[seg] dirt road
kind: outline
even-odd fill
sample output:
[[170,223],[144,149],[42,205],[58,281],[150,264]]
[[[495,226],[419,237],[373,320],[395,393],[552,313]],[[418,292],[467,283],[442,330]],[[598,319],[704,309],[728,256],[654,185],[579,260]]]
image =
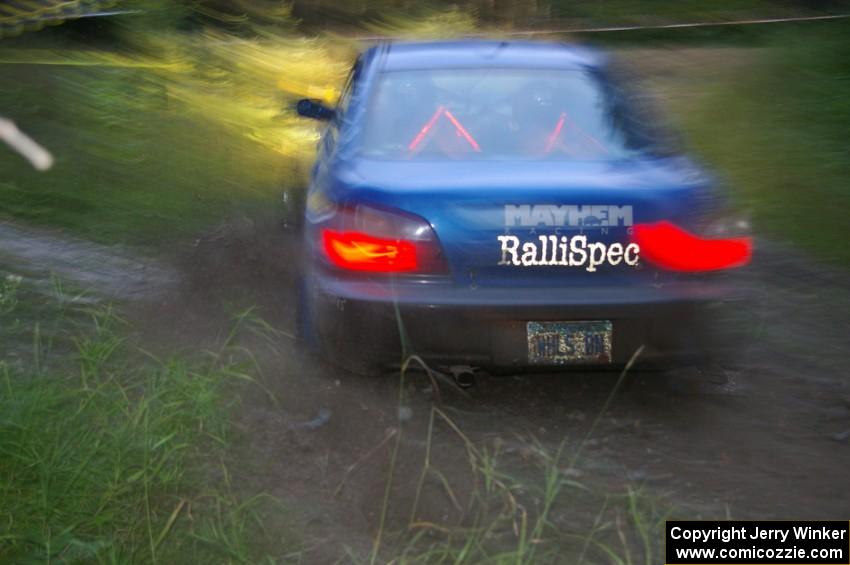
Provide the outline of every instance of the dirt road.
[[[431,407],[436,405],[448,418],[435,418],[431,440],[431,464],[444,479],[426,481],[416,515],[417,521],[446,525],[464,524],[481,479],[470,463],[469,445],[490,452],[502,471],[525,485],[543,481],[541,464],[564,444],[563,466],[581,449],[569,476],[599,492],[619,493],[635,488],[686,517],[846,519],[850,501],[846,487],[850,457],[850,384],[846,360],[850,345],[850,279],[844,271],[821,266],[799,251],[761,240],[757,260],[745,278],[754,300],[746,307],[752,338],[736,355],[711,366],[677,368],[664,373],[629,373],[604,414],[600,412],[616,387],[618,374],[596,373],[483,377],[465,395],[439,381],[441,397],[437,403],[431,382],[421,374],[409,376],[400,395],[398,375],[369,378],[349,374],[301,354],[296,343],[282,334],[273,349],[259,341],[251,344],[276,403],[258,387],[249,388],[238,412],[242,447],[235,475],[246,492],[267,491],[283,499],[308,538],[316,542],[315,560],[332,561],[347,549],[367,554],[379,522],[394,449],[400,435],[387,511],[388,530],[408,525],[427,448]],[[227,312],[255,303],[261,316],[287,334],[292,331],[292,258],[297,251],[273,224],[243,220],[206,237],[182,256],[174,269],[148,263],[147,272],[160,273],[146,285],[161,291],[130,295],[128,308],[146,346],[166,351],[186,346],[210,346],[230,327]],[[557,518],[579,530],[590,527],[599,503],[595,499],[558,510]],[[15,251],[46,243],[45,236],[4,226],[1,234],[15,233],[15,246],[5,246],[7,263]],[[64,241],[62,254],[109,253]],[[83,285],[97,280],[83,262],[77,262],[77,277]]]

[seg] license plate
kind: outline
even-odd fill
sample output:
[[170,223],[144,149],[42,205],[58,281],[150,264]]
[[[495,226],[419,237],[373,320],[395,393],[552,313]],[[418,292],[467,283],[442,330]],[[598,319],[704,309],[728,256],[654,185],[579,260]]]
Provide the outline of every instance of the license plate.
[[551,365],[582,364],[599,364],[612,363],[612,321],[574,321],[572,322],[527,322],[528,360],[530,364]]

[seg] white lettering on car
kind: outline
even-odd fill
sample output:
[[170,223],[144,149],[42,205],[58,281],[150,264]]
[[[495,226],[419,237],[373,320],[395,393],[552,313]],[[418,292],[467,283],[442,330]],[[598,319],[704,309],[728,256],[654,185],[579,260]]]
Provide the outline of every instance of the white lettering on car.
[[621,263],[634,267],[639,263],[639,245],[633,242],[625,246],[621,243],[612,243],[608,245],[602,242],[589,242],[586,235],[565,236],[545,235],[538,236],[536,240],[523,242],[517,235],[499,235],[501,257],[497,265],[518,266],[545,266],[584,267],[589,272],[596,272],[597,268],[606,264],[615,266]]
[[631,205],[576,205],[525,204],[521,205],[505,205],[504,210],[505,227],[554,227],[577,228],[593,228],[628,227],[633,225],[633,209]]

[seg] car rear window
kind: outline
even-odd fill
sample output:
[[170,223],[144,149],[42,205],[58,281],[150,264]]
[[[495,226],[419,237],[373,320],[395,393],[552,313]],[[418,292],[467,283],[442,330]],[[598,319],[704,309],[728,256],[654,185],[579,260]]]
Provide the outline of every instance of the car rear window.
[[622,118],[603,83],[594,72],[579,70],[500,69],[446,69],[384,72],[380,77],[367,113],[362,148],[364,156],[381,159],[496,160],[521,159],[584,160],[611,160],[627,158],[636,151],[626,141]]

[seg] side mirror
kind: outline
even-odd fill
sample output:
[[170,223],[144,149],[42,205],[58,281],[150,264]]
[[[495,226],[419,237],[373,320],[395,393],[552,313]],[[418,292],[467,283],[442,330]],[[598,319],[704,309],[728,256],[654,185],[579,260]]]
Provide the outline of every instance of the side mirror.
[[326,121],[332,119],[335,113],[333,109],[326,106],[319,101],[314,99],[300,99],[296,105],[296,110],[299,115],[317,120]]

